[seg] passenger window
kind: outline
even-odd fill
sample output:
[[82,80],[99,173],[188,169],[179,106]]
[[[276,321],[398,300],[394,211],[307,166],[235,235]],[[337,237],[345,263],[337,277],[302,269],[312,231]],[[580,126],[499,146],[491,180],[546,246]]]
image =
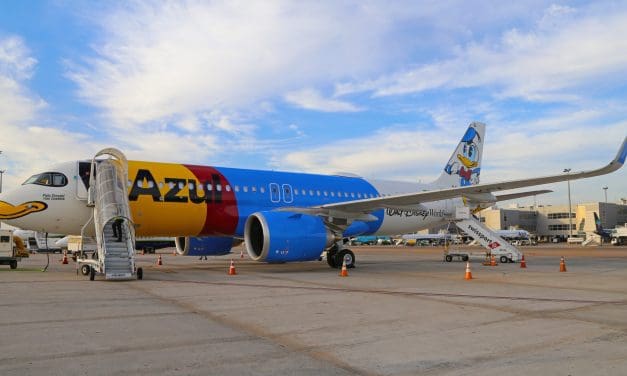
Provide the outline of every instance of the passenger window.
[[331,191],[330,193],[331,197],[335,197],[335,192]]
[[323,193],[326,198],[328,196],[328,192],[326,191],[323,192]]
[[194,190],[194,183],[190,183],[188,184],[189,190]]
[[361,193],[358,193],[357,196],[359,198],[363,197],[362,196]]
[[261,193],[265,193],[265,188],[264,187],[260,187],[260,191]]
[[[178,184],[178,188],[182,190],[184,188],[185,184],[186,183],[180,182]],[[152,185],[151,187],[150,183],[153,183],[151,182],[149,183],[149,187],[152,188]]]
[[283,198],[284,202],[289,203],[293,202],[292,190],[290,185],[288,184],[284,184],[282,185],[283,191]]
[[256,186],[252,186],[251,190],[252,192],[256,192],[257,190]]
[[244,193],[248,192],[248,186],[243,186],[243,192],[246,192]]
[[240,188],[237,184],[235,187],[234,185],[234,190],[235,192],[239,192],[240,190]]
[[220,184],[216,184],[216,191],[221,192],[222,190],[222,185]]
[[207,191],[212,191],[213,189],[213,185],[210,183],[208,183],[207,186]]
[[231,190],[231,186],[230,185],[226,185],[225,188],[227,192],[230,192]]
[[318,189],[316,192],[317,197],[318,196],[322,195],[321,194],[321,193]]
[[350,196],[351,194],[351,198],[354,198],[355,196],[354,192],[351,192]]

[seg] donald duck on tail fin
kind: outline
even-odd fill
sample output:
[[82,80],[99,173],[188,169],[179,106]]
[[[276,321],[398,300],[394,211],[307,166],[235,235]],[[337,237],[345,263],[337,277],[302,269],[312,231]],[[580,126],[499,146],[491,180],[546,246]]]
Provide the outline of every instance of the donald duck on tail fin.
[[480,169],[485,130],[485,126],[483,123],[473,122],[468,128],[454,152],[446,165],[442,174],[436,181],[437,185],[448,187],[468,186],[480,183],[479,182]]

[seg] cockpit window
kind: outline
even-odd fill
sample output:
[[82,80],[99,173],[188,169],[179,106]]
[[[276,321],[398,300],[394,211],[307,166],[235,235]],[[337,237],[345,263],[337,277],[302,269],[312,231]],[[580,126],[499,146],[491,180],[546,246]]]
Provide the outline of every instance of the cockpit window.
[[67,177],[63,174],[55,172],[44,172],[46,173],[37,174],[32,176],[25,181],[22,185],[30,184],[34,184],[46,186],[59,187],[66,186],[68,181]]

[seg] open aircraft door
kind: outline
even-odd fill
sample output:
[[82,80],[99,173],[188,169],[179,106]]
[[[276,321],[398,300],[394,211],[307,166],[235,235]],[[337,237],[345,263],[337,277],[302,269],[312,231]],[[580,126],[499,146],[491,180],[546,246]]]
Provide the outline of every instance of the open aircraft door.
[[90,176],[91,164],[90,162],[83,161],[79,161],[77,168],[78,173],[75,178],[76,182],[76,195],[79,200],[87,200],[87,193],[89,185]]

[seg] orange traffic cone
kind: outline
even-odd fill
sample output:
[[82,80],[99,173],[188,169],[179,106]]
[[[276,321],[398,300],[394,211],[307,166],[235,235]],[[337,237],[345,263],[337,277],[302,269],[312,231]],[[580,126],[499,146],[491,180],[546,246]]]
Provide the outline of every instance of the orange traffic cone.
[[231,260],[229,269],[228,274],[229,275],[236,275],[237,273],[234,264],[233,260]]
[[466,280],[470,280],[473,279],[471,271],[470,264],[468,261],[466,267],[465,278]]
[[64,251],[63,255],[62,264],[68,264],[67,251]]
[[486,258],[484,262],[481,264],[484,266],[490,266],[491,264],[491,255],[488,253],[486,253]]
[[563,256],[562,255],[560,262],[560,272],[564,272],[568,271],[566,269],[565,260]]
[[520,268],[526,268],[526,263],[525,258],[523,253],[520,264]]
[[162,262],[162,257],[163,256],[159,255],[157,261],[157,265],[159,266],[163,265]]
[[243,259],[244,257],[243,251],[241,249],[240,254],[240,259]]
[[339,275],[342,277],[348,277],[348,273],[346,265],[346,261],[344,259],[342,266],[341,271]]
[[495,256],[493,255],[492,254],[490,262],[490,266],[497,266]]

